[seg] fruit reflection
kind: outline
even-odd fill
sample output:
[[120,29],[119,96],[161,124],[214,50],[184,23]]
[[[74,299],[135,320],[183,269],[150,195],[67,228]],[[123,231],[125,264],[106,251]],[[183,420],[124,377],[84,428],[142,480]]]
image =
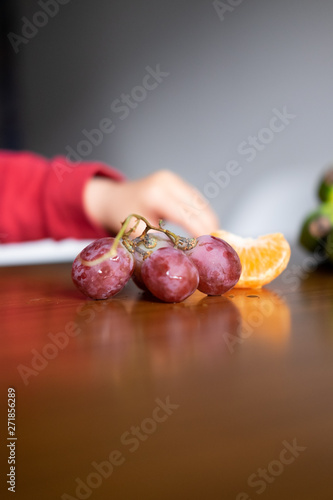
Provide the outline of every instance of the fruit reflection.
[[242,328],[242,318],[238,307],[229,299],[224,296],[205,296],[197,305],[196,312],[200,319],[200,351],[209,361],[215,353],[230,354],[229,344],[238,344],[241,338]]
[[227,295],[239,309],[242,319],[242,334],[243,338],[247,338],[253,335],[257,338],[268,341],[275,346],[284,347],[288,341],[291,327],[290,309],[286,302],[276,293],[268,289],[263,288],[254,290],[248,289],[234,289]]
[[80,350],[80,355],[89,358],[87,363],[91,370],[91,375],[104,376],[110,377],[116,382],[120,382],[123,367],[130,363],[132,331],[131,319],[125,307],[124,301],[114,299],[106,301],[86,301],[78,307],[75,321],[79,326],[81,333],[76,339],[77,344],[76,348]]
[[208,297],[197,291],[188,301],[176,304],[162,304],[157,302],[139,301],[133,306],[132,317],[136,336],[140,337],[149,356],[149,362],[153,371],[160,375],[178,373],[186,368],[187,364],[195,360],[199,362],[210,362],[212,357],[216,356],[221,358],[229,353],[224,338],[224,334],[233,335],[240,335],[241,327],[241,316],[236,306],[228,299],[224,297]]

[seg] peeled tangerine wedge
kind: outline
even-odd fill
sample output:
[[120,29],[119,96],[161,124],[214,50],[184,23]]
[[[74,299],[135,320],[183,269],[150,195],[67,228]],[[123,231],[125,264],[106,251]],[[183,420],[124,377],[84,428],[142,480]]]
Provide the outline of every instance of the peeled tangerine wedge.
[[239,280],[234,288],[260,288],[264,285],[269,283],[283,272],[289,262],[291,250],[287,241],[281,233],[270,234],[256,238],[243,238],[222,230],[211,234],[226,241],[235,249],[239,256],[242,266],[242,272]]

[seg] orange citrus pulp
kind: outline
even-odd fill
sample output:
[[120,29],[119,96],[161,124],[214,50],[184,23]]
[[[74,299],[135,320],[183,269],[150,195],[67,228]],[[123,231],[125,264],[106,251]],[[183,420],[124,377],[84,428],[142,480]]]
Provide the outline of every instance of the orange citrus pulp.
[[288,243],[283,234],[279,233],[270,234],[256,238],[243,238],[223,230],[218,231],[211,234],[226,241],[235,249],[239,256],[242,266],[242,272],[239,280],[235,287],[238,288],[260,288],[264,285],[269,283],[283,272],[289,262],[291,250]]

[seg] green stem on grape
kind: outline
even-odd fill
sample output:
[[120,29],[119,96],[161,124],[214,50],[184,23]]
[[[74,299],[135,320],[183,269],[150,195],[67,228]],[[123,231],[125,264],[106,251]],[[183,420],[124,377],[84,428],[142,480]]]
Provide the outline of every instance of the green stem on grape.
[[132,217],[136,217],[137,221],[134,227],[127,233],[129,234],[136,228],[139,220],[137,215],[135,214],[130,214],[125,220],[122,224],[121,228],[116,236],[109,252],[111,258],[115,257],[118,253],[116,251],[121,238],[124,236],[126,230],[129,223],[132,218]]
[[[144,217],[135,213],[128,217],[135,217],[139,222],[140,220],[144,222],[146,226],[142,233],[138,238],[143,239],[144,237],[148,232],[150,230],[162,232],[168,236],[176,246],[179,241],[180,237],[178,236],[174,233],[170,231],[163,228],[162,229],[161,223],[162,225],[162,220],[159,221],[159,225],[158,227],[154,226]],[[124,235],[126,238],[134,229],[134,228]]]
[[[136,244],[129,237],[132,232],[135,231],[140,221],[144,222],[146,226],[142,233],[138,238],[139,242],[138,244],[142,241],[148,232],[150,230],[162,232],[170,238],[175,246],[183,246],[183,249],[191,248],[196,245],[196,239],[191,239],[183,238],[166,229],[162,228],[162,220],[159,221],[159,225],[158,227],[151,225],[149,221],[143,216],[136,214],[130,214],[122,224],[121,228],[117,234],[109,251],[99,258],[89,261],[84,260],[80,257],[82,264],[89,267],[92,267],[104,261],[109,258],[114,258],[117,254],[117,248],[120,242],[121,238],[123,238],[124,243],[128,251],[133,252],[133,245],[135,248]],[[126,230],[132,218],[136,219],[135,225],[126,232]],[[188,240],[189,247],[185,248],[184,241]]]
[[[85,260],[80,257],[80,259],[83,265],[90,267],[92,267],[96,265],[101,263],[109,258],[113,258],[117,255],[117,251],[116,250],[121,238],[124,234],[127,227],[130,221],[134,214],[130,214],[125,220],[122,224],[121,228],[117,235],[116,236],[114,241],[109,251],[104,254],[100,257],[96,259],[89,261]],[[126,246],[128,250],[129,250],[128,246]]]

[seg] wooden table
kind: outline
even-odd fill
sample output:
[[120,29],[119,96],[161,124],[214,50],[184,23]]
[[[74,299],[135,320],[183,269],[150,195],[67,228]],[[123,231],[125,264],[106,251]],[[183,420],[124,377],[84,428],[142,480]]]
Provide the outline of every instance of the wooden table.
[[85,299],[72,285],[69,264],[6,268],[0,269],[1,321],[1,392],[1,461],[1,498],[7,498],[4,473],[9,473],[7,439],[7,387],[14,387],[16,392],[16,495],[7,497],[26,500],[47,499],[191,499],[264,499],[321,500],[333,498],[332,470],[333,462],[333,273],[323,268],[310,273],[311,260],[294,251],[294,260],[283,275],[263,290],[233,290],[222,297],[207,297],[198,292],[182,304],[167,304],[151,301],[131,283],[113,300],[96,302]]

